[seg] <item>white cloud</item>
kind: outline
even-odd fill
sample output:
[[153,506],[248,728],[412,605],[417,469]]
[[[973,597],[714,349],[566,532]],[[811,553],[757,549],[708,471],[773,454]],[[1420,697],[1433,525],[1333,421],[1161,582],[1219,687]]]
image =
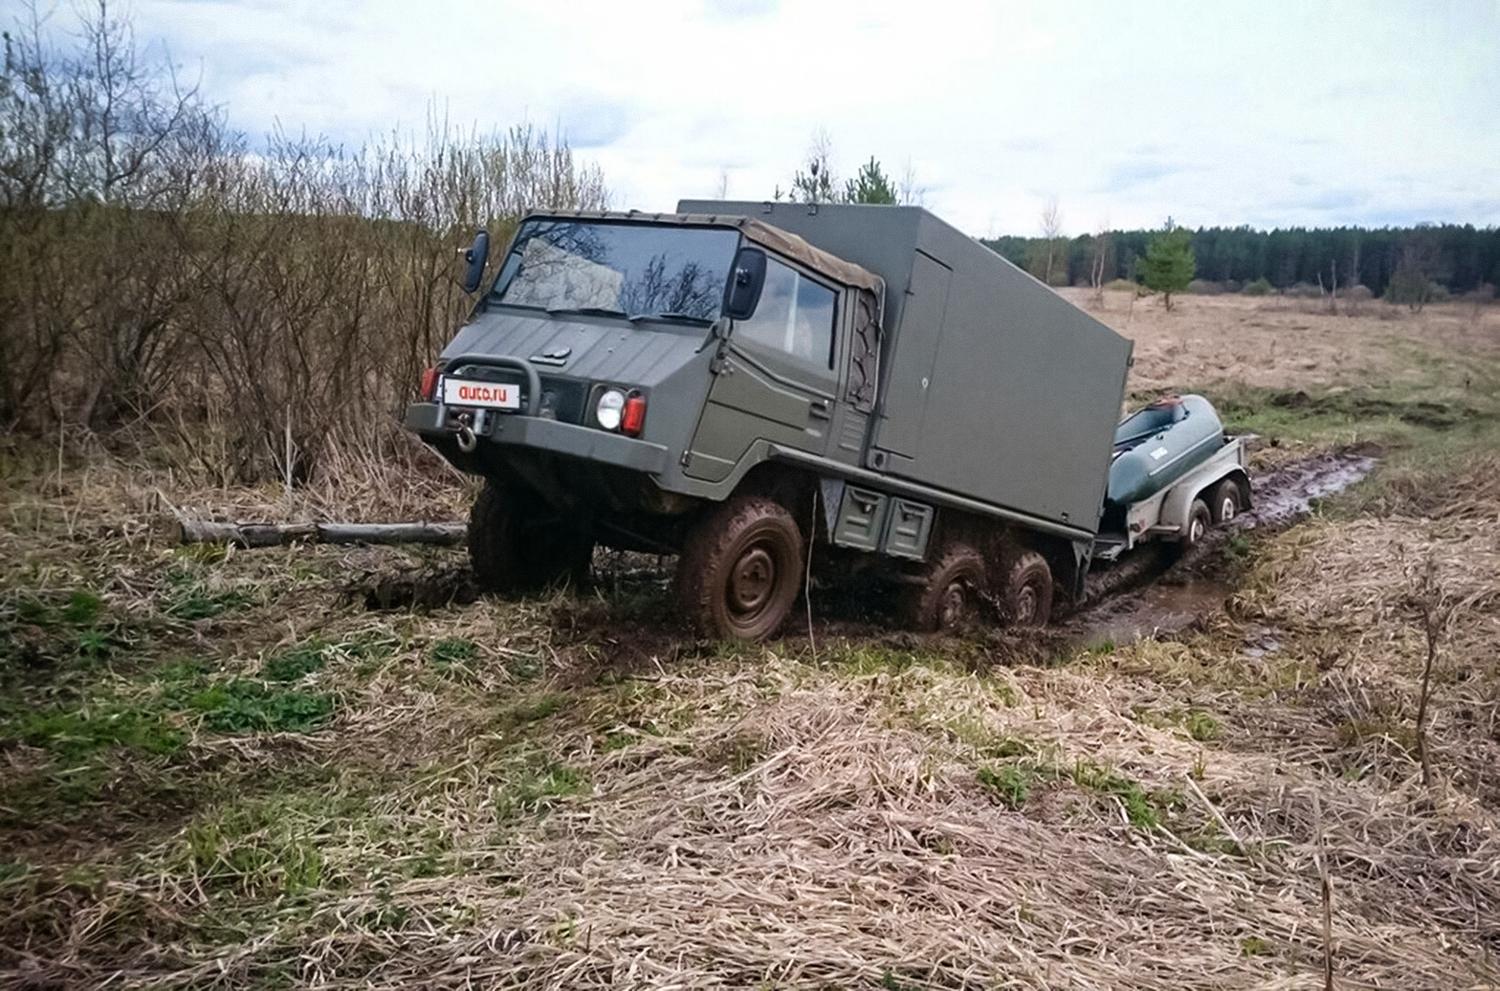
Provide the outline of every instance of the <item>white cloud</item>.
[[239,126],[253,134],[280,124],[354,143],[371,133],[420,128],[435,100],[455,123],[500,129],[522,121],[560,129],[604,170],[618,206],[666,210],[681,196],[711,195],[726,169],[732,197],[762,197],[785,185],[817,127],[828,130],[844,173],[873,153],[895,174],[910,160],[934,210],[973,233],[1033,233],[1044,199],[1056,194],[1069,230],[1159,223],[1276,225],[1445,220],[1500,224],[1500,130],[1487,125],[1500,101],[1500,62],[1492,51],[1500,9],[1484,0],[1427,7],[1285,0],[1242,4],[776,2],[769,0],[499,4],[468,0],[422,5],[392,0],[273,3],[266,0],[136,0],[137,36],[161,39]]

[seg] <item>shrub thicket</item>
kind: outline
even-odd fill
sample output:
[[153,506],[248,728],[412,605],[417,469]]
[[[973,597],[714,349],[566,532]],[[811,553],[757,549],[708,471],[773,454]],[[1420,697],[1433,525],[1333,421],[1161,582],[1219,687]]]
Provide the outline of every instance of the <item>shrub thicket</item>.
[[462,318],[467,302],[453,281],[455,254],[482,224],[502,243],[520,213],[537,206],[599,208],[608,204],[602,176],[540,130],[525,126],[489,136],[461,135],[443,122],[431,122],[423,139],[386,138],[351,152],[323,140],[276,134],[257,146],[228,127],[221,113],[134,48],[127,25],[103,15],[85,22],[73,49],[54,48],[35,27],[9,35],[0,92],[0,429],[42,432],[147,423],[158,436],[177,435],[190,450],[216,440],[203,466],[234,480],[310,477],[334,446],[385,453],[395,433],[395,416],[420,373]]

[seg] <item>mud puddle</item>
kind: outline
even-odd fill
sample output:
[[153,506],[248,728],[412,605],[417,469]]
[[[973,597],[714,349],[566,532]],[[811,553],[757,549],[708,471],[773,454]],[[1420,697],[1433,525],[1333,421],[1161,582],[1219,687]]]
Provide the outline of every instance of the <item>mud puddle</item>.
[[1310,512],[1315,501],[1344,490],[1368,476],[1376,464],[1376,458],[1367,454],[1352,452],[1337,452],[1306,459],[1281,468],[1252,482],[1253,508],[1242,516],[1240,526],[1251,527],[1262,523],[1289,522]]
[[1104,647],[1178,632],[1190,626],[1201,618],[1221,611],[1231,591],[1227,583],[1211,580],[1195,580],[1182,583],[1158,582],[1130,595],[1114,599],[1076,617],[1078,628],[1075,640],[1091,647]]

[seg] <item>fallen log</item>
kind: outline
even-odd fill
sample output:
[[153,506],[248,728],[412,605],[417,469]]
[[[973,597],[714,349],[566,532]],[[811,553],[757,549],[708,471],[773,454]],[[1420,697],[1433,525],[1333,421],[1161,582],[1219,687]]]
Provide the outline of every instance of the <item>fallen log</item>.
[[279,524],[251,522],[223,522],[179,518],[181,543],[227,543],[246,548],[278,546],[296,542],[310,542],[336,544],[390,544],[413,543],[452,545],[462,543],[466,536],[466,526],[461,523],[301,523]]

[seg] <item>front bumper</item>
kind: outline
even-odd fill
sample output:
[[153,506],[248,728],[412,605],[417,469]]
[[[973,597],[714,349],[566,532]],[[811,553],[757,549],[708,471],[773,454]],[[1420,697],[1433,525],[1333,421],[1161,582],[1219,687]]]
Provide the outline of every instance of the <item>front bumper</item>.
[[[500,445],[522,447],[651,474],[658,474],[667,468],[669,451],[664,446],[589,427],[519,414],[497,414],[487,418],[486,429],[480,438]],[[408,405],[403,420],[404,426],[431,441],[452,437],[454,433],[445,422],[444,407],[436,403],[419,402]]]

